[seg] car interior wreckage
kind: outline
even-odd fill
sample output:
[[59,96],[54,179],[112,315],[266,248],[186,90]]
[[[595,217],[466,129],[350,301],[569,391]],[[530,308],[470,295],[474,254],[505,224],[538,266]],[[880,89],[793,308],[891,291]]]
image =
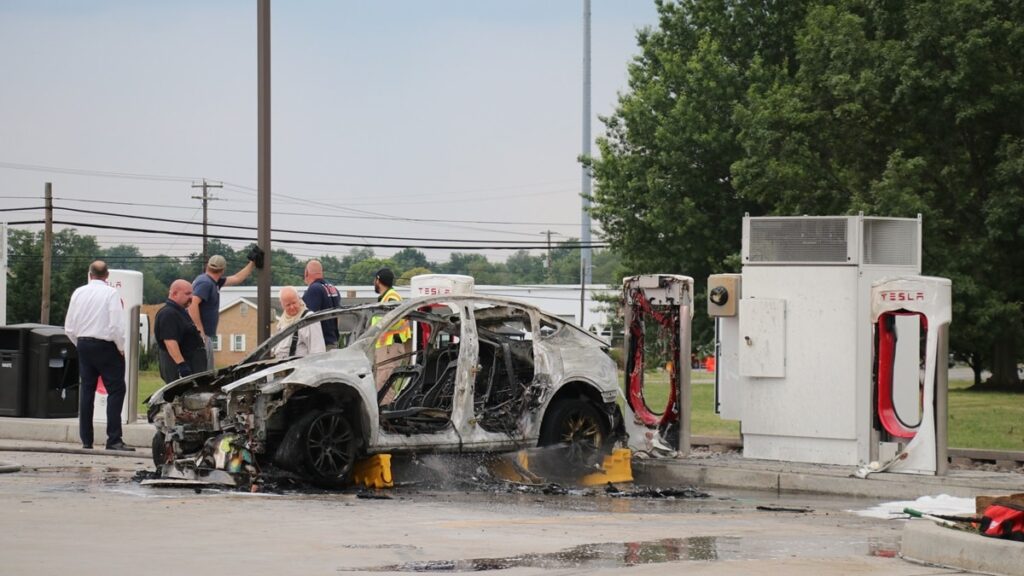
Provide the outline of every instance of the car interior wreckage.
[[[331,487],[349,485],[359,462],[375,455],[431,453],[503,453],[542,446],[556,446],[563,467],[578,474],[599,470],[604,458],[625,443],[616,367],[602,339],[525,303],[498,297],[450,295],[332,309],[312,314],[261,344],[252,354],[234,366],[192,375],[166,385],[147,399],[149,421],[154,424],[153,455],[162,483],[251,485],[270,469],[280,469],[314,484]],[[276,344],[303,327],[324,321],[337,322],[341,336],[338,347],[316,355],[278,359],[270,354]]]

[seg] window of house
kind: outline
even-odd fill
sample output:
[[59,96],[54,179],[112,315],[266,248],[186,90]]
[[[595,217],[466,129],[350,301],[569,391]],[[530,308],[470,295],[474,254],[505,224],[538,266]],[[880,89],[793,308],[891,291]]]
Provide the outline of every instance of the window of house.
[[215,336],[211,337],[211,342],[212,348],[214,352],[218,352],[222,350],[222,340],[220,334],[216,334]]
[[240,305],[240,316],[244,318],[245,317],[247,316],[249,310],[249,306],[247,302],[242,302]]
[[244,352],[246,349],[245,334],[231,334],[231,351],[236,352]]

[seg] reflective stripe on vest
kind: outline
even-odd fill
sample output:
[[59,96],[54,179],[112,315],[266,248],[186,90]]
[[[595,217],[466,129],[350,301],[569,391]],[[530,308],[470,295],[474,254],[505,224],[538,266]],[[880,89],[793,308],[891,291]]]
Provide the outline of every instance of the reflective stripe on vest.
[[[411,327],[409,321],[404,319],[397,322],[391,326],[379,336],[376,342],[376,348],[393,345],[397,339],[399,343],[409,342],[412,336]],[[388,288],[381,297],[380,302],[393,302],[402,300],[399,294],[392,288]],[[375,316],[371,320],[371,325],[376,325],[380,318]]]

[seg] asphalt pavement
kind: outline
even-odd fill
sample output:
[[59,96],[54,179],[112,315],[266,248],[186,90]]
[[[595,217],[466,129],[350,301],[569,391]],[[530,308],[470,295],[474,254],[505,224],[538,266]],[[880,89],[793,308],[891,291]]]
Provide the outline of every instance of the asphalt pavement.
[[[880,501],[906,500],[942,494],[964,497],[1024,493],[1024,473],[975,470],[952,470],[945,476],[930,476],[884,473],[875,474],[863,479],[853,477],[854,467],[820,465],[745,459],[735,453],[698,452],[687,458],[634,460],[633,470],[636,484],[663,487],[693,486],[711,491],[736,490],[772,495],[797,503],[823,497],[869,499]],[[963,570],[1024,576],[1024,543],[1000,541],[945,529],[920,528],[928,522],[907,522],[902,536],[904,557],[920,562]],[[82,450],[78,444],[76,419],[35,419],[0,417],[0,461],[9,460],[20,451],[58,452],[84,458],[118,457],[111,461],[147,463],[150,458],[149,448],[154,430],[147,422],[124,425],[124,441],[138,450],[134,453],[115,453],[102,450]],[[898,573],[917,574],[942,573],[909,571]],[[102,437],[102,424],[97,422],[97,435]]]

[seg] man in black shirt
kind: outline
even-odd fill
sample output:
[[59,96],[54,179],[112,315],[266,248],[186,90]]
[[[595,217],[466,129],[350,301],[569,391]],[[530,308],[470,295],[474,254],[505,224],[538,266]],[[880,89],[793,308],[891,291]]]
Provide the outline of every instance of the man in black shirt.
[[[302,299],[308,309],[313,312],[339,307],[341,302],[340,295],[336,287],[326,282],[323,277],[323,270],[322,265],[319,261],[314,259],[307,263],[304,274],[304,279],[307,287]],[[339,334],[337,319],[321,321],[325,346],[329,350],[337,346]]]
[[182,278],[172,282],[165,306],[157,313],[154,326],[154,335],[159,347],[159,361],[161,378],[167,383],[197,372],[201,372],[207,370],[206,352],[203,340],[198,331],[187,310],[192,300],[192,284]]

